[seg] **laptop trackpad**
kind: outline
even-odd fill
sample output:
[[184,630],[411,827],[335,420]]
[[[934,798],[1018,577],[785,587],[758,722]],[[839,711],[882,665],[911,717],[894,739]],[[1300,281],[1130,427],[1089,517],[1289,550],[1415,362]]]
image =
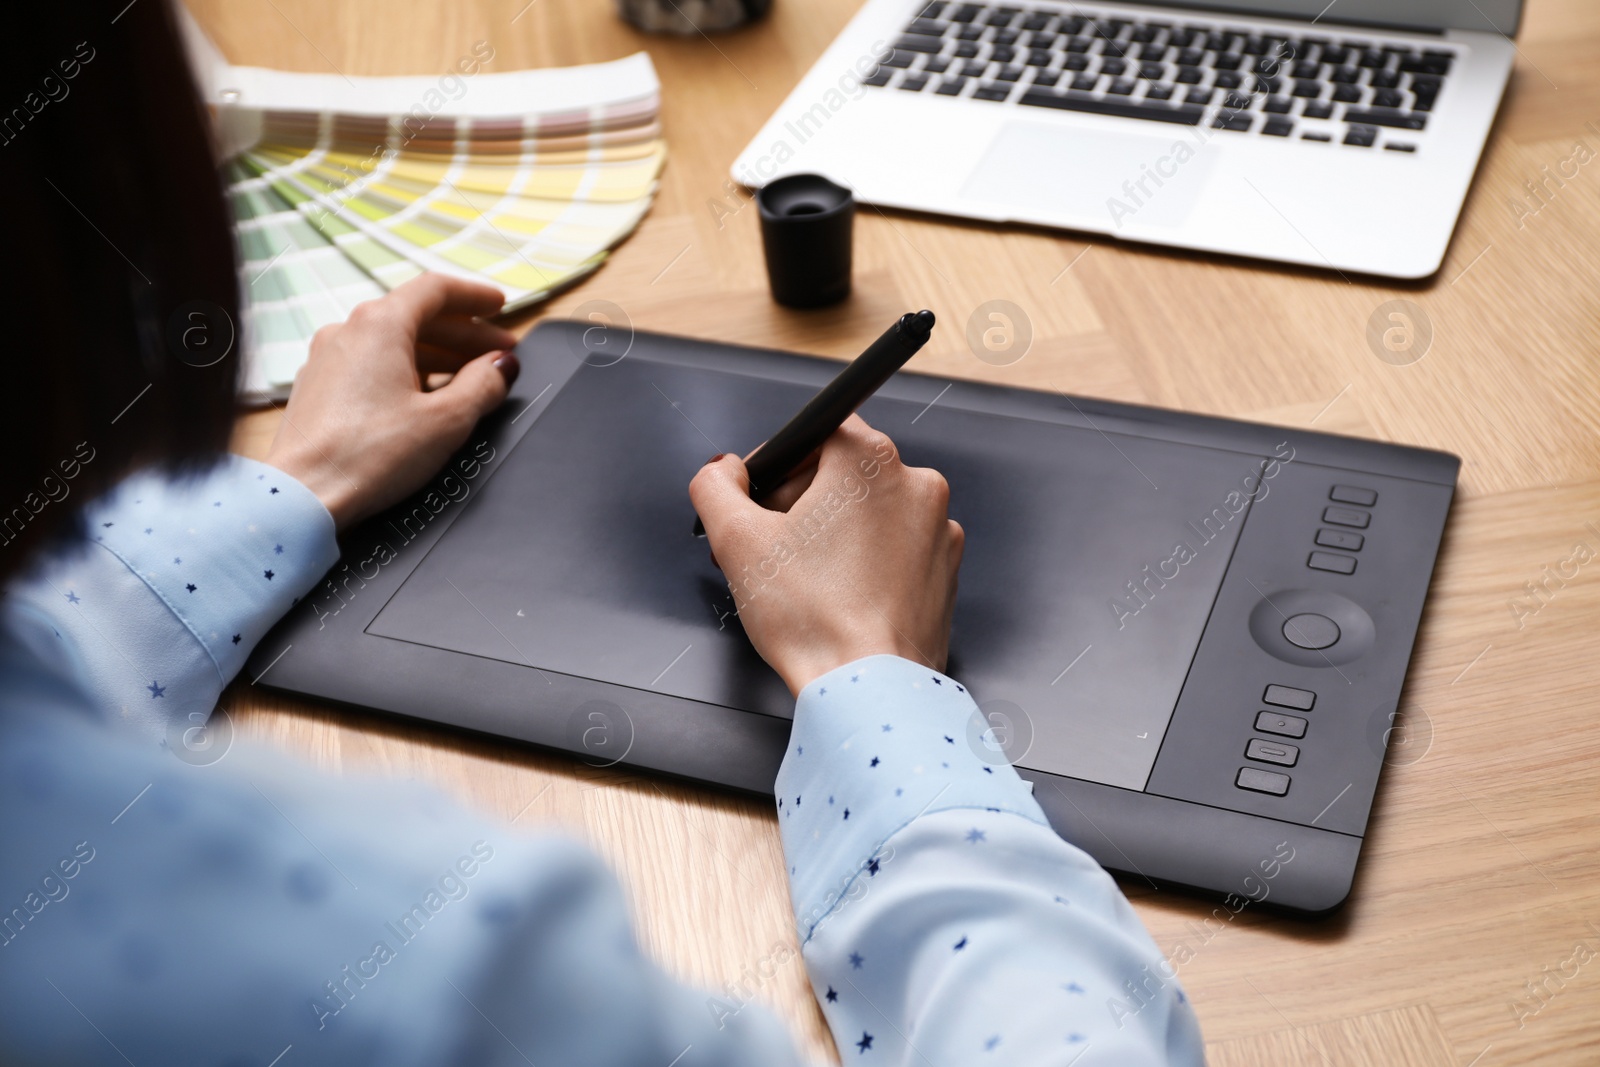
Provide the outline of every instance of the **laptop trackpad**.
[[1069,126],[1014,121],[1005,124],[961,189],[962,197],[1010,206],[1022,221],[1073,221],[1080,226],[1114,230],[1130,225],[1176,227],[1184,223],[1208,182],[1218,154],[1206,144],[1207,129],[1174,126],[1169,136],[1082,129]]

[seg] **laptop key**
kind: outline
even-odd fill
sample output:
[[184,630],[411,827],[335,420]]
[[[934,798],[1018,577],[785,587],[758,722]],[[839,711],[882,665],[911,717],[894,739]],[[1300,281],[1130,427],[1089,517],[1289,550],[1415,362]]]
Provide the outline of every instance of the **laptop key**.
[[1426,116],[1407,113],[1392,109],[1373,108],[1364,110],[1346,109],[1343,117],[1345,122],[1412,130],[1423,130],[1426,126]]
[[906,34],[896,40],[894,46],[896,52],[915,52],[929,54],[939,54],[943,49],[945,41],[940,37],[923,34]]
[[1430,53],[1418,58],[1409,58],[1401,61],[1399,65],[1400,71],[1408,73],[1422,73],[1436,75],[1445,75],[1450,72],[1453,56],[1449,54],[1438,54]]
[[1334,109],[1330,103],[1310,101],[1305,104],[1303,111],[1304,118],[1327,119],[1332,117]]
[[1002,67],[995,75],[996,81],[1007,82],[1015,82],[1020,80],[1024,68],[1014,67]]
[[893,74],[893,69],[881,66],[873,73],[862,80],[864,85],[875,87],[883,87],[888,83]]
[[995,45],[1014,45],[1020,40],[1021,32],[1014,30],[999,30],[994,33],[992,40]]
[[956,76],[942,78],[936,92],[939,95],[953,96],[959,94],[968,82],[967,78]]
[[1321,95],[1321,84],[1316,81],[1297,81],[1293,91],[1293,97],[1315,99]]
[[1213,86],[1222,89],[1235,89],[1241,87],[1244,78],[1238,73],[1226,71],[1218,71],[1213,78]]
[[986,61],[969,61],[963,65],[960,73],[964,76],[971,77],[982,77],[989,65]]
[[1375,143],[1377,135],[1376,128],[1368,126],[1352,126],[1345,137],[1343,144],[1362,147],[1372,147]]
[[1214,90],[1207,88],[1194,88],[1187,91],[1185,98],[1186,104],[1203,105],[1209,104],[1213,98]]
[[1175,81],[1182,84],[1200,84],[1204,79],[1204,73],[1200,68],[1191,66],[1180,67],[1176,76]]
[[1375,89],[1390,89],[1397,88],[1400,83],[1400,76],[1399,72],[1381,71],[1375,71],[1370,79],[1370,85]]
[[899,83],[898,88],[909,91],[920,91],[926,86],[929,80],[928,76],[923,74],[909,74]]
[[1137,84],[1136,80],[1123,78],[1114,79],[1106,91],[1110,94],[1127,96],[1132,93]]
[[1261,132],[1266,136],[1287,137],[1293,132],[1294,124],[1292,120],[1277,117],[1273,117],[1266,121]]
[[999,85],[987,84],[978,86],[973,92],[972,98],[989,101],[1005,101],[1012,90],[1012,85]]
[[1120,59],[1113,59],[1109,58],[1103,60],[1100,66],[1100,73],[1110,75],[1122,75],[1126,69],[1126,62]]
[[1292,98],[1278,96],[1270,98],[1263,104],[1263,111],[1270,114],[1289,114],[1292,109]]
[[1015,49],[1009,46],[997,46],[992,49],[989,58],[992,60],[1003,64],[1012,62],[1015,57],[1016,53]]
[[1085,71],[1090,64],[1090,60],[1088,56],[1075,54],[1069,54],[1064,57],[1063,69],[1068,71],[1079,72]]
[[1236,111],[1249,109],[1253,102],[1253,97],[1231,92],[1225,97],[1223,107]]
[[1173,62],[1183,66],[1199,66],[1203,63],[1205,54],[1203,50],[1197,49],[1182,49]]
[[1148,120],[1193,126],[1198,125],[1204,113],[1203,108],[1188,106],[1177,107],[1124,100],[1097,99],[1077,94],[1064,94],[1032,89],[1019,97],[1019,104],[1048,107],[1087,113]]
[[1310,132],[1302,132],[1302,140],[1312,142],[1327,143],[1331,141],[1331,137],[1328,133]]
[[1374,108],[1395,109],[1399,108],[1404,102],[1404,95],[1397,90],[1389,89],[1379,89],[1374,92],[1371,102]]
[[924,62],[923,71],[929,73],[942,73],[947,70],[952,61],[946,57],[934,56],[929,58]]
[[974,25],[964,25],[956,31],[955,36],[958,40],[975,42],[981,39],[986,31],[983,27]]
[[1354,103],[1362,101],[1363,91],[1359,86],[1339,84],[1334,86],[1331,99],[1338,102]]
[[1093,74],[1080,74],[1073,79],[1072,88],[1081,91],[1093,91],[1099,81],[1099,75]]
[[1140,61],[1153,62],[1162,62],[1170,49],[1167,45],[1158,44],[1146,44],[1139,52]]
[[882,60],[882,64],[889,67],[902,69],[910,66],[914,60],[917,53],[897,49],[888,56]]
[[1247,114],[1230,114],[1225,111],[1217,115],[1212,124],[1212,128],[1226,130],[1234,132],[1248,132],[1253,126],[1253,117]]
[[953,54],[956,58],[971,59],[977,57],[981,50],[979,45],[975,42],[961,41],[955,47]]
[[1359,69],[1351,67],[1341,67],[1332,72],[1329,76],[1329,80],[1336,85],[1353,85],[1359,80]]
[[951,21],[962,23],[970,23],[981,13],[982,7],[975,4],[963,4],[948,16]]
[[1060,78],[1060,72],[1047,70],[1041,70],[1036,73],[1032,84],[1042,86],[1055,86]]
[[1174,90],[1171,85],[1152,85],[1147,88],[1145,98],[1149,100],[1159,100],[1163,101],[1168,100],[1172,97]]
[[1243,64],[1243,57],[1236,54],[1217,55],[1210,64],[1213,69],[1220,71],[1238,71]]
[[1283,87],[1282,79],[1258,75],[1254,78],[1254,93],[1278,93]]
[[1048,67],[1051,63],[1054,55],[1047,49],[1031,49],[1026,60],[1026,64],[1030,66],[1041,67]]
[[1157,62],[1142,62],[1139,68],[1138,76],[1142,79],[1158,81],[1164,77],[1165,71],[1165,65]]
[[1068,42],[1066,46],[1066,51],[1070,53],[1088,53],[1091,47],[1092,43],[1091,39],[1080,37],[1075,37]]

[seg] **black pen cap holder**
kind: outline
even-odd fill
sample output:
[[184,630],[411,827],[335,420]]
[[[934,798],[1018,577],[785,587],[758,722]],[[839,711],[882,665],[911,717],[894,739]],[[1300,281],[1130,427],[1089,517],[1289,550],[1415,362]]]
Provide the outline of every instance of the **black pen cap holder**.
[[773,297],[778,303],[795,308],[811,308],[836,303],[850,294],[855,203],[851,191],[819,175],[802,174],[773,179],[757,193],[765,260]]

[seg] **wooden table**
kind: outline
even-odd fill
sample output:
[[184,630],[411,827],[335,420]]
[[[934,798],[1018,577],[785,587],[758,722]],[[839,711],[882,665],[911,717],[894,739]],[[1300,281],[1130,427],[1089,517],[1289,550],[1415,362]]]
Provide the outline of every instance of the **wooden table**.
[[[493,70],[605,60],[648,49],[662,77],[669,158],[658,201],[640,229],[596,276],[542,310],[558,316],[593,298],[618,303],[636,326],[846,357],[905,307],[930,306],[945,323],[963,323],[979,303],[1000,297],[1023,307],[1036,335],[1027,357],[1005,368],[982,363],[948,327],[913,364],[924,372],[1075,392],[1447,449],[1464,457],[1461,484],[1402,706],[1407,729],[1382,785],[1351,904],[1316,925],[1247,911],[1208,938],[1196,932],[1214,904],[1125,881],[1125,889],[1164,950],[1186,941],[1195,955],[1181,970],[1217,1064],[1593,1064],[1600,1060],[1600,676],[1595,642],[1600,616],[1600,62],[1600,8],[1587,0],[1530,0],[1508,96],[1442,272],[1428,284],[1403,285],[864,209],[857,224],[856,296],[838,309],[800,314],[775,307],[765,287],[755,212],[725,180],[732,159],[853,12],[856,0],[780,0],[767,22],[736,35],[652,40],[618,23],[605,0],[460,0],[450,3],[202,0],[194,9],[234,62],[361,75],[442,71],[482,39],[494,47]],[[718,990],[793,940],[776,822],[769,805],[374,716],[352,714],[235,685],[229,696],[246,733],[294,748],[325,768],[423,779],[520,828],[577,834],[609,858],[627,885],[647,947],[684,979]],[[1399,298],[1422,310],[1433,330],[1426,356],[1403,366],[1378,358],[1366,335],[1375,308]],[[819,1061],[834,1054],[799,963],[788,962],[760,990]],[[1581,141],[1587,163],[1537,201],[1524,184],[1556,171]],[[239,449],[259,456],[276,423],[270,412],[241,420]],[[1572,563],[1577,544],[1597,558]]]

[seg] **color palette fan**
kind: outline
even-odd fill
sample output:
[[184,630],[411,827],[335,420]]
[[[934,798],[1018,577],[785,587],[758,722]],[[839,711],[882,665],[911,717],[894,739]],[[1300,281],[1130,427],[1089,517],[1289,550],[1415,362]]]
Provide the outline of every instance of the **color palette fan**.
[[494,73],[483,70],[494,51],[482,44],[444,76],[358,77],[284,72],[228,65],[206,41],[191,45],[203,93],[216,110],[240,249],[246,401],[269,401],[286,395],[317,328],[343,320],[354,306],[429,270],[490,284],[506,293],[505,312],[529,306],[586,276],[636,227],[651,202],[665,157],[659,122],[659,84],[648,55],[578,67]]

